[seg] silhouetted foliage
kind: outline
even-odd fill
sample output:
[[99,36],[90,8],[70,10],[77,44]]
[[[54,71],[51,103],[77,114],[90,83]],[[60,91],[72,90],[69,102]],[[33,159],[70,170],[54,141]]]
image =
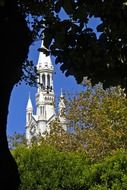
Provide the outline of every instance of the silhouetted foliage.
[[[76,79],[78,83],[82,83],[83,77],[87,76],[91,81],[93,85],[99,82],[103,83],[105,87],[120,85],[124,88],[127,88],[127,53],[126,55],[127,47],[127,27],[126,23],[127,15],[127,7],[126,0],[114,0],[110,1],[104,0],[105,1],[96,0],[96,4],[93,0],[78,1],[68,0],[69,1],[63,0],[40,0],[33,1],[19,0],[21,7],[25,8],[24,11],[33,15],[34,15],[33,19],[34,21],[32,26],[36,34],[40,34],[44,33],[44,43],[47,48],[49,48],[50,53],[56,57],[56,63],[61,63],[61,69],[65,74],[66,76],[73,75]],[[96,31],[92,27],[89,27],[89,21],[94,18],[100,19],[96,27]],[[99,36],[96,32],[99,32]]]

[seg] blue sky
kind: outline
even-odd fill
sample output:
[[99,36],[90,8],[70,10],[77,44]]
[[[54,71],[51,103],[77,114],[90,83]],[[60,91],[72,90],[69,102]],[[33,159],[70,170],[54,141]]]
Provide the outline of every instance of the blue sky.
[[[9,110],[8,120],[7,133],[9,135],[13,135],[14,133],[15,132],[20,133],[24,133],[25,131],[25,116],[26,106],[29,94],[30,93],[33,105],[35,108],[35,98],[36,88],[25,85],[22,81],[22,84],[14,87],[14,89],[13,89],[10,101]],[[54,60],[52,56],[52,62],[54,66],[55,70],[54,79],[54,88],[56,96],[56,100],[59,97],[61,88],[62,88],[64,92],[68,91],[71,93],[75,93],[85,89],[84,88],[83,86],[77,84],[74,78],[75,77],[65,77],[63,73],[60,70],[60,66],[54,64]],[[38,42],[32,44],[30,48],[29,54],[29,58],[36,64],[38,60],[39,51],[38,53],[37,49],[40,47],[40,43],[42,43],[38,41]],[[88,26],[88,27],[92,27],[95,32],[96,32],[96,27],[97,25],[100,21],[100,19],[95,18],[97,19],[92,18],[89,23]],[[99,34],[100,33],[96,34],[99,35]]]
[[[29,94],[30,92],[30,94],[34,108],[35,106],[35,97],[36,89],[35,87],[31,87],[22,82],[21,85],[15,86],[12,92],[9,107],[9,112],[8,119],[7,134],[9,135],[13,135],[14,133],[15,132],[20,133],[24,133],[25,131],[25,120],[26,106]],[[54,64],[54,59],[52,56],[52,62],[54,66],[54,72],[55,70],[54,79],[54,88],[56,96],[56,100],[59,97],[61,88],[66,92],[67,91],[71,93],[75,93],[80,91],[84,89],[82,86],[77,84],[74,78],[75,77],[65,77],[63,73],[60,70],[60,66]],[[30,48],[29,54],[29,58],[33,60],[35,64],[37,63],[38,59],[39,52],[37,50],[40,46],[40,42],[35,42]]]

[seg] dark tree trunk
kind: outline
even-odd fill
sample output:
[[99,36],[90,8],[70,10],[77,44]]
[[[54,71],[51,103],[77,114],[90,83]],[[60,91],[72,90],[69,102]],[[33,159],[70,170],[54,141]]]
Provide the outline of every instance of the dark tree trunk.
[[8,145],[6,135],[6,127],[7,123],[8,107],[10,98],[12,89],[13,87],[13,85],[6,86],[8,85],[6,84],[2,84],[4,85],[1,85],[0,102],[0,152],[3,151],[8,148]]
[[1,84],[2,89],[1,87],[0,102],[0,190],[17,190],[19,186],[20,182],[19,174],[18,173],[18,169],[15,161],[10,152],[8,148],[8,145],[6,133],[7,120],[8,110],[9,101],[13,85],[7,86],[7,84],[5,89],[4,83],[3,87]]
[[32,38],[31,33],[28,28],[24,16],[18,10],[17,1],[15,0],[3,0],[4,4],[0,4],[0,64],[0,101],[0,190],[18,190],[18,189],[20,182],[20,178],[18,172],[18,168],[15,161],[10,152],[8,146],[6,130],[7,122],[8,110],[9,102],[12,90],[14,86],[20,79],[22,75],[22,65],[25,60],[27,57],[29,51],[29,47],[32,42]]

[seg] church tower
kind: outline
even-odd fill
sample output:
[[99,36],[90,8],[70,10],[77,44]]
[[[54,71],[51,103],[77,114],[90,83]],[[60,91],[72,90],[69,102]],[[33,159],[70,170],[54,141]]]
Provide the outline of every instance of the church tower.
[[[50,122],[54,120],[57,116],[56,117],[55,104],[55,98],[53,80],[53,76],[54,68],[52,64],[50,56],[46,56],[43,52],[40,52],[39,55],[37,66],[37,71],[38,75],[37,80],[37,92],[35,96],[36,106],[36,110],[34,115],[33,110],[33,108],[32,103],[30,97],[29,97],[26,109],[26,138],[28,143],[30,142],[32,137],[37,137],[37,135],[39,135],[43,136],[45,132],[49,132],[49,126]],[[63,95],[61,95],[60,102],[61,100],[60,107],[60,111],[63,104],[62,101]],[[61,119],[62,115],[59,119],[65,124],[64,119]],[[43,47],[43,43],[42,41],[41,47]],[[65,127],[66,126],[62,127],[65,128]]]
[[[50,120],[53,120],[55,116],[54,96],[53,78],[53,74],[54,70],[51,60],[50,56],[46,56],[43,52],[40,52],[38,61],[37,65],[38,79],[38,86],[36,96],[36,106],[37,110],[36,111],[36,115],[38,115],[38,128],[41,134],[45,132],[43,131],[46,131],[46,125],[52,121]],[[41,47],[43,47],[43,43],[42,41]]]

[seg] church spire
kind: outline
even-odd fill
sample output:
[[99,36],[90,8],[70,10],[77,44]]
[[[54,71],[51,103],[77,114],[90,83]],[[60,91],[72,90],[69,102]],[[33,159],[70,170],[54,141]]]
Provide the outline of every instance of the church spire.
[[61,113],[62,109],[65,109],[65,102],[62,88],[61,87],[61,91],[59,105],[59,115]]
[[26,108],[27,111],[33,111],[33,108],[30,96],[30,93],[29,96]]
[[26,108],[26,135],[27,143],[30,144],[31,138],[30,128],[30,124],[32,120],[33,110],[32,101],[31,103],[30,93],[29,96]]
[[60,97],[63,98],[64,97],[63,94],[63,89],[61,87],[61,92]]
[[[46,54],[41,51],[40,53],[39,51],[39,56],[37,66],[37,70],[46,69],[48,69],[53,70],[53,66],[51,60],[50,55],[46,56]],[[41,48],[43,48],[47,50],[44,46],[43,44],[43,40],[41,43]]]
[[59,103],[59,119],[62,127],[66,132],[67,128],[66,123],[66,119],[64,115],[66,106],[65,105],[65,101],[63,93],[63,91],[61,88],[61,93]]
[[[50,55],[46,56],[43,52],[39,52],[39,56],[37,66],[38,78],[37,82],[38,80],[38,93],[41,89],[44,93],[44,91],[50,93],[48,92],[52,92],[52,94],[54,93],[53,88],[53,74],[54,68],[52,64]],[[41,48],[45,48],[43,44],[43,42],[42,40],[41,47]]]

